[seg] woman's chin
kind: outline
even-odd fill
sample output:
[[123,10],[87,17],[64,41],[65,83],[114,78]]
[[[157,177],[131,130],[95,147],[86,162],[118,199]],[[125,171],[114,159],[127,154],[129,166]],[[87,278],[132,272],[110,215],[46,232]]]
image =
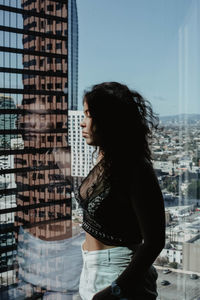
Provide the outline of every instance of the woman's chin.
[[86,138],[86,143],[91,146],[96,146],[95,142],[90,138]]

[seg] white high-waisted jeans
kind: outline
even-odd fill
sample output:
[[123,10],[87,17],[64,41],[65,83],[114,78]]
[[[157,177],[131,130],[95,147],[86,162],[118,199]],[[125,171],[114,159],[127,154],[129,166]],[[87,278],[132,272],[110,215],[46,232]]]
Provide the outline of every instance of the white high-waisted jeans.
[[[93,296],[98,292],[111,284],[125,269],[129,264],[132,258],[133,251],[126,247],[117,247],[101,250],[91,251],[83,250],[83,242],[81,247],[83,259],[83,268],[81,274],[79,288],[79,293],[82,299],[83,300],[92,300]],[[138,299],[134,298],[134,300],[153,300],[157,298],[156,285],[157,273],[155,268],[152,266],[146,276],[145,281],[143,285],[143,289],[144,293],[143,298],[138,297]]]

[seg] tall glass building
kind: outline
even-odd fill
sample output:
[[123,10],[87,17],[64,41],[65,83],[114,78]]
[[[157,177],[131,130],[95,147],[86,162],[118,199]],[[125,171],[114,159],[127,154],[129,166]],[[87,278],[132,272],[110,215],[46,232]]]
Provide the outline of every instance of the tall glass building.
[[69,105],[69,109],[72,110],[77,110],[78,108],[78,20],[77,9],[76,0],[70,0],[72,1],[68,1],[68,50],[68,66],[69,72],[68,85]]
[[[0,299],[7,290],[17,286],[21,280],[27,280],[32,289],[35,285],[34,294],[43,293],[48,289],[48,283],[38,286],[36,281],[34,284],[32,265],[37,266],[37,270],[44,268],[46,273],[51,272],[52,265],[48,260],[50,246],[49,242],[58,249],[62,242],[70,238],[72,233],[71,192],[71,154],[68,142],[68,108],[77,108],[78,62],[78,27],[76,1],[52,0],[24,0],[8,1],[0,0],[0,37],[1,41],[0,54],[0,110],[1,114],[0,123],[0,247],[1,254],[0,263]],[[46,248],[43,263],[38,258],[30,263],[34,253]],[[57,282],[57,287],[61,281],[59,272],[52,281]],[[30,289],[26,289],[24,298],[30,296]],[[21,260],[27,260],[25,269]],[[55,269],[60,267],[54,259]],[[51,279],[46,278],[46,283]]]

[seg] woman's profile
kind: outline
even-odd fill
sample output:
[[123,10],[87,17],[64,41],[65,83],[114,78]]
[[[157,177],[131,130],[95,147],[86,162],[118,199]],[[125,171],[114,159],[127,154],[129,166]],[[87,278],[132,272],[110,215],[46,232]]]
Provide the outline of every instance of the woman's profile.
[[82,245],[83,265],[80,281],[79,290],[80,295],[83,300],[110,300],[119,299],[152,300],[157,298],[157,290],[156,286],[157,274],[156,270],[152,265],[164,246],[165,242],[165,218],[163,197],[152,165],[152,159],[150,147],[150,140],[154,129],[157,125],[157,119],[152,110],[150,103],[141,96],[138,92],[130,90],[126,85],[115,82],[105,82],[93,86],[90,90],[85,92],[83,97],[84,113],[84,118],[81,124],[83,136],[86,140],[87,144],[95,146],[98,153],[97,163],[82,183],[77,194],[77,199],[83,210],[83,222],[82,227],[86,233],[85,241]]

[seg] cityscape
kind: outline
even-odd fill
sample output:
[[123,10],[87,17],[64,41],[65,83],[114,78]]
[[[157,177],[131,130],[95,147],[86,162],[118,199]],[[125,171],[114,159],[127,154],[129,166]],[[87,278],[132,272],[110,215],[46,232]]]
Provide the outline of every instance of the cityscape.
[[[84,113],[78,109],[78,13],[76,0],[17,0],[12,2],[0,1],[1,24],[0,31],[3,43],[0,49],[1,59],[0,74],[1,78],[0,95],[0,262],[0,299],[60,299],[60,294],[65,295],[65,299],[80,299],[78,295],[78,283],[82,264],[80,246],[84,238],[84,232],[81,226],[83,213],[75,198],[76,191],[95,163],[96,157],[93,147],[87,145],[81,134],[80,124]],[[158,300],[200,300],[200,128],[200,114],[196,114],[179,114],[160,117],[158,129],[154,134],[151,146],[153,155],[153,165],[164,197],[166,224],[166,245],[154,263],[159,275],[158,280]]]

